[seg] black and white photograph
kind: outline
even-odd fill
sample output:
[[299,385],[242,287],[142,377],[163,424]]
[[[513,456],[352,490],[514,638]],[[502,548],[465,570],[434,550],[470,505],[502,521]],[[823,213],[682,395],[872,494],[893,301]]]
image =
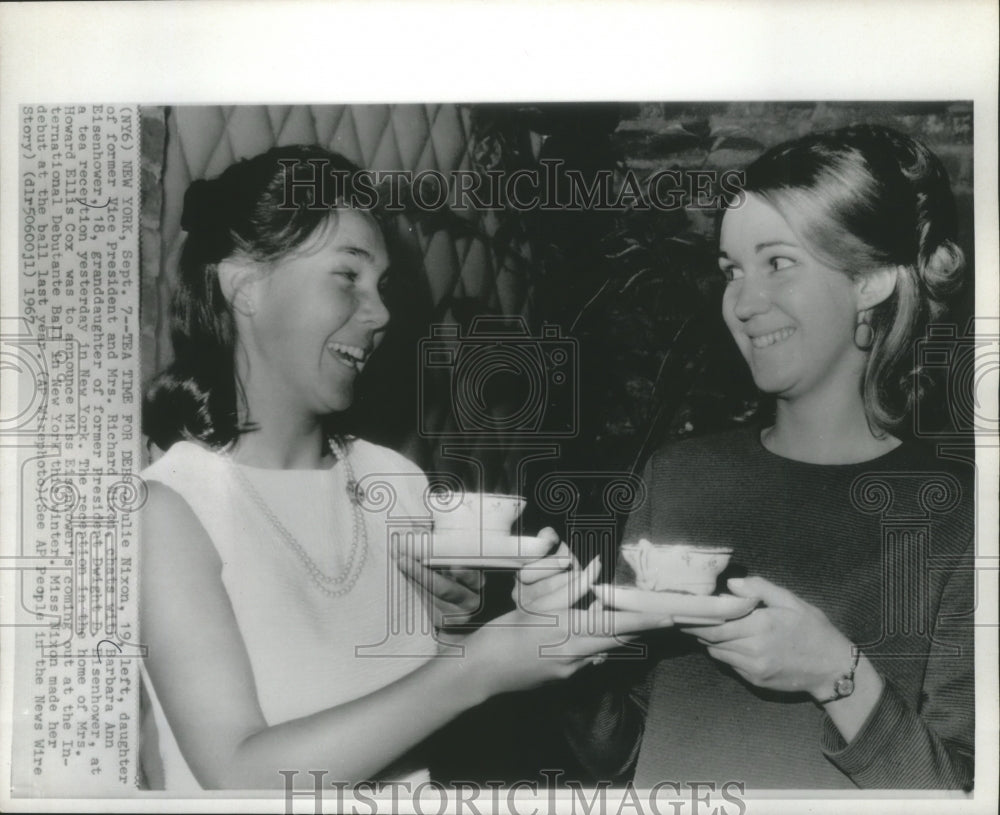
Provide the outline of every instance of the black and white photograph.
[[[87,91],[62,67],[38,82],[10,57],[61,23],[40,3],[2,12],[2,651],[4,811],[196,811],[205,805],[252,812],[994,812],[997,801],[997,9],[967,2],[957,34],[984,23],[968,49],[981,63],[947,50],[954,77],[889,69],[919,61],[905,47],[874,53],[889,29],[863,25],[868,5],[845,3],[845,17],[783,3],[751,3],[734,17],[677,4],[676,54],[650,54],[643,19],[667,26],[668,5],[93,3],[117,43]],[[764,59],[760,40],[747,76],[731,49],[755,37],[777,50],[824,20],[807,78],[793,60]],[[219,50],[219,74],[182,69],[171,82],[132,62],[146,51],[206,65],[193,32]],[[943,3],[915,3],[925,17],[897,24],[921,48],[956,46],[932,21],[949,19]],[[431,25],[453,16],[431,53],[385,21],[394,14]],[[541,15],[551,35],[503,39]],[[319,47],[311,58],[274,59],[290,42]],[[223,46],[210,35],[221,20],[247,39]],[[833,78],[824,59],[855,32]],[[896,20],[890,3],[871,3],[872,20]]]

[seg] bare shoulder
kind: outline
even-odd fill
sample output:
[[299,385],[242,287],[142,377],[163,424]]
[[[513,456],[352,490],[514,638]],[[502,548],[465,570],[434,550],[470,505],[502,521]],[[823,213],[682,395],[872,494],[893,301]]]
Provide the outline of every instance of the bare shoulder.
[[213,575],[217,578],[221,570],[221,560],[205,529],[186,500],[173,489],[157,481],[149,481],[147,499],[141,513],[141,564],[145,595],[151,584],[168,584],[184,580],[188,586],[195,575]]

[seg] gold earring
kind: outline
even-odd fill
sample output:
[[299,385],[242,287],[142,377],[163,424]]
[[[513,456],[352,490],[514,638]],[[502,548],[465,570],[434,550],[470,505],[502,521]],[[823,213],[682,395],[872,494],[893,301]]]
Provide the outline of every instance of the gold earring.
[[867,351],[872,347],[874,340],[874,332],[866,317],[860,314],[854,333],[854,342],[857,348],[863,351]]

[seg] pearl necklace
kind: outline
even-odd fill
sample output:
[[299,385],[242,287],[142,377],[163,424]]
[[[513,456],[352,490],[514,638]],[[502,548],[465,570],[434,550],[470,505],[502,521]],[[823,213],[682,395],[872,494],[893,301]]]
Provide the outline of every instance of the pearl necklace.
[[222,450],[221,454],[228,462],[238,482],[281,538],[302,563],[314,584],[328,597],[342,596],[350,591],[356,582],[366,559],[368,546],[367,532],[360,504],[363,499],[363,493],[359,488],[345,445],[340,439],[328,441],[329,449],[337,461],[343,462],[346,476],[346,489],[353,516],[353,532],[347,567],[341,575],[330,575],[325,573],[274,513],[243,471],[231,458],[232,443]]

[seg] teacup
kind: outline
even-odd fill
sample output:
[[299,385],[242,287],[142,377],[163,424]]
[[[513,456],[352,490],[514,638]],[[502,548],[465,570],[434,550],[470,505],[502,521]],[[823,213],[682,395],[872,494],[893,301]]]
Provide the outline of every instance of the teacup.
[[708,596],[714,592],[718,577],[727,566],[733,551],[731,547],[698,545],[686,543],[667,543],[655,544],[646,539],[641,539],[638,543],[621,545],[622,556],[635,573],[636,586],[644,590],[681,592]]
[[493,536],[499,535],[508,536],[514,523],[523,511],[527,501],[523,496],[502,494],[452,491],[432,493],[430,504],[435,530],[456,530],[471,531]]
[[429,553],[432,558],[472,558],[533,559],[543,557],[550,549],[550,542],[547,538],[507,535],[496,533],[481,533],[471,530],[444,530],[434,530]]

